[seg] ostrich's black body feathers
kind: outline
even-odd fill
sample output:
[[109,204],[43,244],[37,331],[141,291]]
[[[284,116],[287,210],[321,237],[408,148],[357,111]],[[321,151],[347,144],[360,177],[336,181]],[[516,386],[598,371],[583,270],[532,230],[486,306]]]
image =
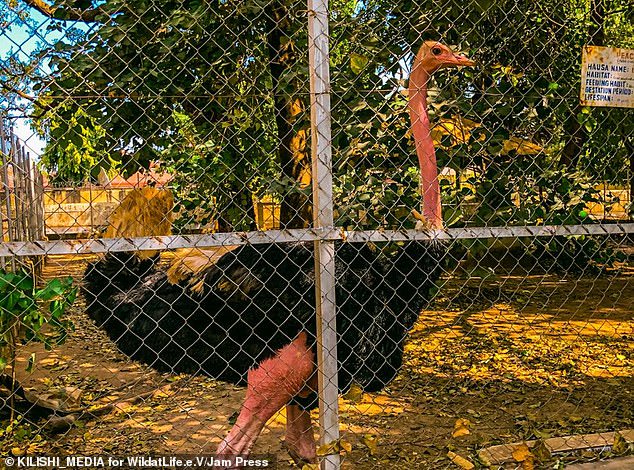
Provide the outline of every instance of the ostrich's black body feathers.
[[[142,261],[130,253],[112,253],[87,268],[83,282],[88,314],[104,329],[122,352],[161,371],[202,374],[237,384],[245,384],[247,371],[289,343],[302,331],[307,331],[313,349],[315,336],[315,297],[313,244],[294,243],[245,245],[227,253],[203,272],[204,284],[203,294],[192,294],[187,283],[169,284],[166,274],[155,266],[155,260]],[[401,365],[405,335],[430,297],[430,291],[439,275],[444,246],[435,242],[408,242],[389,255],[363,244],[336,243],[336,295],[338,307],[337,322],[340,390],[346,390],[353,380],[367,391],[378,391],[393,379]]]

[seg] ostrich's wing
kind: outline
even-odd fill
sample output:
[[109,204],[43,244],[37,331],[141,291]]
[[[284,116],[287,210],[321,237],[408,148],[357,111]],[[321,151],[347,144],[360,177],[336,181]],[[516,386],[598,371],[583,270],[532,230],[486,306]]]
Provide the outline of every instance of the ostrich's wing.
[[245,245],[228,252],[221,257],[203,273],[205,285],[205,292],[209,292],[227,302],[249,302],[268,315],[275,313],[268,311],[269,304],[276,303],[278,308],[288,313],[293,312],[300,298],[308,294],[314,298],[313,287],[314,272],[312,247],[299,243],[294,244],[275,244]]
[[203,281],[204,273],[212,267],[222,256],[238,247],[233,245],[231,246],[223,246],[203,249],[199,248],[179,249],[171,253],[164,255],[170,263],[167,273],[168,280],[173,284],[178,284],[185,281],[189,286],[191,291],[200,294],[204,285]]

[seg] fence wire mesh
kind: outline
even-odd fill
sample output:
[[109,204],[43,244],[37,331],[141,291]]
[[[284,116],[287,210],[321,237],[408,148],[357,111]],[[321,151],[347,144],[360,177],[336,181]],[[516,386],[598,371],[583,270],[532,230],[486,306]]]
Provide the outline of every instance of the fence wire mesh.
[[[634,227],[634,119],[625,103],[634,92],[634,11],[630,0],[410,1],[162,0],[125,1],[15,0],[0,2],[0,109],[2,242],[0,246],[0,453],[4,456],[199,456],[234,460],[238,454],[267,459],[274,468],[565,468],[611,458],[622,468],[633,465]],[[611,47],[618,64],[581,62],[588,45]],[[580,92],[607,105],[583,106]],[[207,459],[197,466],[224,465]]]

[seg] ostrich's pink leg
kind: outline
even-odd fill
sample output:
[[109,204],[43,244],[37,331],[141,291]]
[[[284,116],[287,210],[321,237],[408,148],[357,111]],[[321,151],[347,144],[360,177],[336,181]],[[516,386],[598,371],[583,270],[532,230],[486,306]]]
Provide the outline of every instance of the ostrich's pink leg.
[[288,452],[298,465],[305,463],[316,463],[316,447],[310,413],[302,409],[296,405],[287,405],[286,409],[287,419],[286,444]]
[[294,341],[278,351],[275,357],[265,360],[255,369],[249,371],[246,398],[239,415],[234,426],[219,446],[217,452],[218,458],[227,458],[238,455],[248,455],[266,422],[304,388],[314,369],[314,355],[305,342],[307,338],[305,333],[300,333]]

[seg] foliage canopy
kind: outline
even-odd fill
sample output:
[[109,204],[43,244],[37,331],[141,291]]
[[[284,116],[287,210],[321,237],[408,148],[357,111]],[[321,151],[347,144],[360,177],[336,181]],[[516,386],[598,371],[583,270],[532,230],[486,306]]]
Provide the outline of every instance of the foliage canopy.
[[[597,182],[626,183],[629,160],[633,154],[634,124],[624,109],[583,109],[578,106],[579,70],[582,44],[593,43],[634,48],[632,17],[627,0],[543,0],[528,2],[475,0],[467,6],[454,0],[406,1],[330,1],[330,8],[334,164],[339,224],[353,227],[412,226],[408,210],[418,205],[415,155],[407,117],[404,90],[413,52],[424,39],[438,39],[469,52],[480,61],[477,69],[436,76],[430,104],[440,165],[453,170],[444,177],[445,220],[451,225],[477,224],[572,223],[586,220],[578,202],[598,201]],[[50,141],[43,163],[50,168],[68,168],[67,178],[82,179],[100,165],[131,173],[153,161],[173,174],[183,224],[204,223],[211,213],[227,229],[253,228],[252,199],[268,196],[283,203],[282,223],[295,219],[284,203],[306,220],[311,215],[302,208],[309,193],[307,114],[308,98],[306,12],[302,3],[279,0],[222,1],[218,2],[160,0],[131,2],[108,0],[91,11],[89,26],[42,49],[40,58],[47,56],[50,73],[32,77],[40,111],[35,122],[48,133]],[[62,19],[77,16],[77,5],[57,1],[54,16]],[[60,22],[52,22],[48,28],[60,28]]]

